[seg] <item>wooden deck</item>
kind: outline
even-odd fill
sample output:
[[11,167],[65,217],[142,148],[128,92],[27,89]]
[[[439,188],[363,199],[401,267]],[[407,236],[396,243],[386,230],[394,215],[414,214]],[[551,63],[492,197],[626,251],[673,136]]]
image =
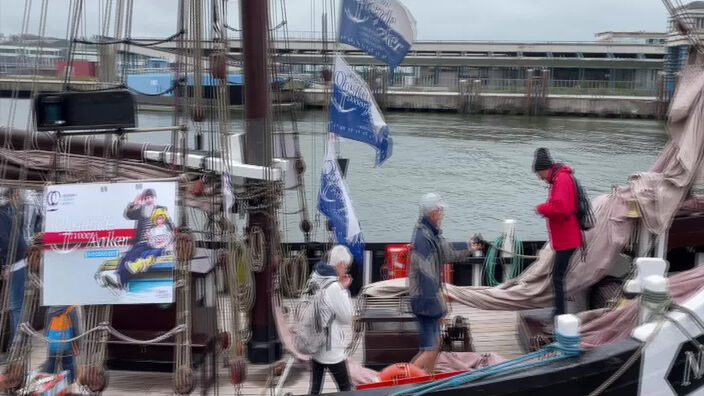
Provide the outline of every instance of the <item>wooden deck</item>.
[[[470,321],[474,345],[478,353],[493,352],[507,358],[515,357],[521,354],[516,331],[517,312],[486,311],[470,308],[453,302],[451,316],[462,315]],[[107,395],[172,395],[172,376],[168,373],[110,371],[108,389],[102,394]],[[273,365],[248,365],[246,382],[237,389],[230,384],[228,372],[219,358],[220,368],[218,382],[218,389],[208,392],[214,395],[274,395],[274,388],[268,383]],[[309,388],[309,371],[298,362],[291,371],[285,383],[282,394],[290,393],[294,395],[308,394]],[[34,342],[35,347],[31,360],[31,367],[38,368],[44,360],[45,348],[38,342]],[[324,383],[324,392],[336,392],[336,385],[328,373]],[[362,363],[364,346],[362,342],[351,357]],[[197,388],[193,394],[201,394],[201,389]],[[352,330],[348,328],[346,333],[351,334]],[[284,355],[285,360],[289,355]]]

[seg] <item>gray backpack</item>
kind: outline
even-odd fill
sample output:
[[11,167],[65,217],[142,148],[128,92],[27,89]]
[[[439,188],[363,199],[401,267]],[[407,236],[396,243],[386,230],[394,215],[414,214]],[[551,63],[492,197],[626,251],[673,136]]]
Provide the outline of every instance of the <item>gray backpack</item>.
[[301,353],[307,355],[313,355],[327,345],[329,350],[329,328],[334,318],[334,314],[331,314],[329,319],[323,324],[322,312],[324,291],[337,280],[330,279],[314,289],[306,291],[297,308],[295,317],[297,325],[297,330],[294,337],[294,347]]

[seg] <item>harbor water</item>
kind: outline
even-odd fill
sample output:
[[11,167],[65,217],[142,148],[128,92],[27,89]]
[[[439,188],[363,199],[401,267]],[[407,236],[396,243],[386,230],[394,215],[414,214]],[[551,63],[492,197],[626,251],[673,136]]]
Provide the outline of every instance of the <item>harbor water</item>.
[[[500,233],[503,219],[516,219],[517,233],[524,240],[546,239],[545,221],[535,214],[534,207],[547,197],[547,185],[536,177],[531,168],[534,149],[543,146],[549,148],[555,160],[563,161],[575,169],[575,174],[592,198],[609,193],[614,185],[624,184],[630,175],[650,168],[668,140],[664,123],[651,120],[471,115],[439,113],[387,113],[386,117],[394,143],[392,156],[382,167],[374,168],[375,149],[360,142],[340,139],[340,156],[351,159],[347,171],[347,181],[351,197],[362,227],[365,240],[369,242],[405,242],[409,240],[418,214],[417,204],[424,192],[439,192],[448,204],[443,229],[446,237],[463,242],[478,231],[487,239],[493,239]],[[314,240],[323,241],[327,238],[324,216],[316,221],[318,189],[326,139],[326,113],[322,111],[305,111],[298,114],[297,126],[300,133],[300,145],[306,164],[306,195],[311,219],[316,226]],[[285,240],[295,242],[304,239],[298,228],[299,215],[286,213],[298,210],[296,194],[288,191],[281,217]],[[170,125],[172,120],[170,112],[141,112],[138,125],[145,127]],[[168,144],[171,138],[167,133],[133,134],[129,140]],[[14,123],[15,128],[24,128],[30,101],[20,100]],[[0,99],[0,123],[6,125],[9,112],[9,99]],[[232,113],[232,130],[242,130],[242,113]],[[291,128],[291,121],[286,120],[283,128]]]

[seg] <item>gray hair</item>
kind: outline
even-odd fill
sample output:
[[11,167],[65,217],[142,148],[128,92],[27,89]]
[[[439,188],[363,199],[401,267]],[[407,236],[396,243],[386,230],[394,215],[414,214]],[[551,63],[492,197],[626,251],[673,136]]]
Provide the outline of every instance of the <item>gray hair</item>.
[[439,194],[433,192],[424,195],[420,202],[420,207],[421,215],[427,215],[433,211],[439,209],[444,209],[446,206],[445,202]]
[[329,262],[330,265],[335,266],[340,263],[343,262],[346,266],[350,265],[352,261],[352,257],[347,247],[342,245],[335,245],[331,250],[329,256],[330,257]]

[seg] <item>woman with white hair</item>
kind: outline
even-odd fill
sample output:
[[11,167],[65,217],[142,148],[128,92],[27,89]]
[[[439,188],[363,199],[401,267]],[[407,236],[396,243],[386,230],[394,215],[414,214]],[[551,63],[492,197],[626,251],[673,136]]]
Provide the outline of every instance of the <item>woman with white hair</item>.
[[322,323],[329,323],[327,340],[326,345],[312,356],[311,394],[320,394],[326,368],[330,371],[340,391],[352,390],[345,359],[345,344],[343,326],[352,324],[353,309],[348,289],[352,281],[348,271],[353,258],[346,246],[338,245],[332,248],[329,254],[328,264],[322,261],[315,265],[308,287],[323,293],[321,308],[319,313]]

